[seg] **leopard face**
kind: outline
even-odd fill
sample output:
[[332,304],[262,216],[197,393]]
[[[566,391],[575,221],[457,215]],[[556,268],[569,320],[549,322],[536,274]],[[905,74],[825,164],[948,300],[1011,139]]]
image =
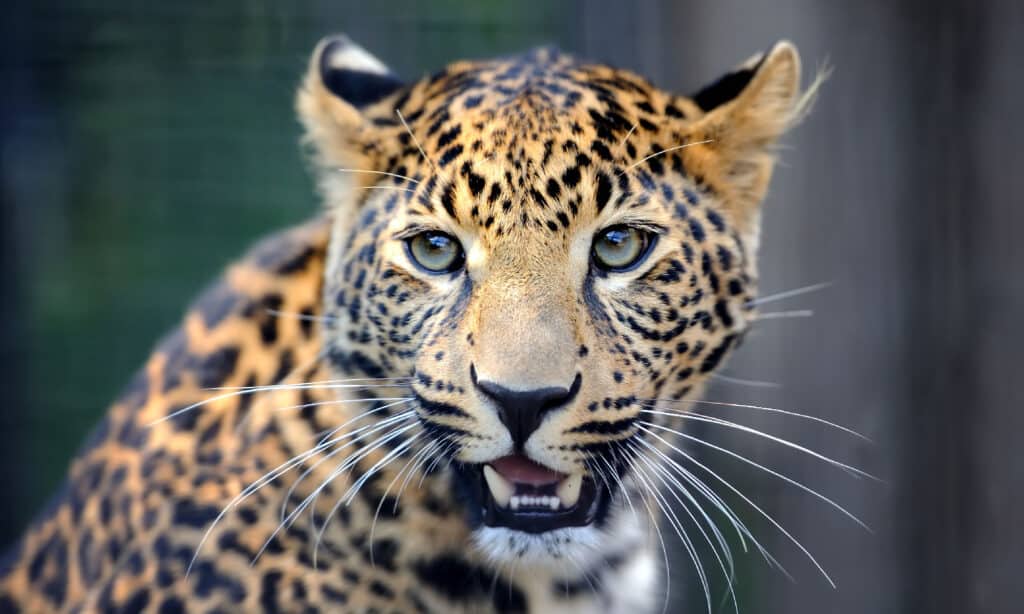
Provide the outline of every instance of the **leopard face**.
[[414,449],[443,460],[480,550],[495,559],[557,560],[590,550],[625,520],[630,491],[644,488],[634,461],[641,450],[664,443],[645,423],[666,421],[656,410],[663,402],[691,397],[737,344],[750,323],[755,290],[758,210],[772,170],[771,144],[802,112],[798,58],[792,46],[782,43],[691,98],[663,92],[636,75],[545,50],[510,60],[454,63],[434,76],[404,85],[377,60],[343,38],[319,46],[297,101],[333,225],[323,296],[328,359],[339,377],[396,378],[414,399],[420,431]]

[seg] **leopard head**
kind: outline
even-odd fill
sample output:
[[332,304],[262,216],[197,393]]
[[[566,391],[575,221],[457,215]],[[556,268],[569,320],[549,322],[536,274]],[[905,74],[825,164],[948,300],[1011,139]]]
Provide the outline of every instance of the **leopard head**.
[[644,424],[663,422],[658,403],[696,396],[707,378],[737,344],[752,320],[760,209],[773,168],[773,143],[801,116],[809,97],[801,91],[799,57],[793,45],[780,43],[689,98],[666,93],[631,72],[586,63],[549,49],[497,61],[455,63],[433,75],[408,84],[397,78],[381,62],[342,36],[318,45],[296,101],[333,227],[323,296],[330,364],[346,377],[407,378],[422,436],[419,443],[444,460],[480,547],[495,558],[555,559],[600,544],[623,523],[631,490],[643,489],[635,458],[665,441]]

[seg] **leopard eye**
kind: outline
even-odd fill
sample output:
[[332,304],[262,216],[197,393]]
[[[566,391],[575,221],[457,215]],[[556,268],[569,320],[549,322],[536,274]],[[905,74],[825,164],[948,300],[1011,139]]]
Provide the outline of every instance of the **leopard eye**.
[[439,231],[426,231],[409,238],[406,242],[408,252],[411,258],[418,266],[431,273],[441,273],[452,272],[461,268],[464,260],[464,255],[461,245],[454,237]]
[[604,270],[616,272],[628,271],[638,265],[647,256],[653,243],[653,235],[641,229],[623,225],[618,225],[606,229],[600,232],[595,238],[592,249],[592,256],[596,266]]

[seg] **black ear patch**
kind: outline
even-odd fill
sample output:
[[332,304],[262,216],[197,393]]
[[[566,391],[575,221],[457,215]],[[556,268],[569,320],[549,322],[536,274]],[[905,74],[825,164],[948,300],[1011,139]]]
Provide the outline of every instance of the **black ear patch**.
[[745,68],[726,74],[713,83],[703,88],[692,97],[695,103],[705,112],[709,111],[736,98],[749,83],[759,69],[767,54],[763,54],[754,66]]
[[334,40],[326,46],[320,56],[320,73],[324,86],[335,95],[358,108],[372,104],[386,97],[405,85],[397,76],[390,73],[384,74],[332,66],[330,60],[336,52],[350,43],[344,40]]

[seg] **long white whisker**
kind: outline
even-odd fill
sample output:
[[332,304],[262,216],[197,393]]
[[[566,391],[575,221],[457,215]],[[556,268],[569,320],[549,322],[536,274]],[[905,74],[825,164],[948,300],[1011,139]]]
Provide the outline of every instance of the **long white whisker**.
[[646,474],[640,466],[634,464],[633,469],[635,478],[645,485],[648,491],[654,498],[663,515],[669,523],[682,543],[697,572],[706,600],[708,614],[711,614],[711,602],[709,581],[695,547],[675,513],[656,487],[646,479]]
[[792,297],[817,291],[831,286],[833,282],[823,282],[819,283],[756,298],[751,300],[746,303],[747,308]]
[[[349,505],[355,496],[368,479],[374,475],[411,446],[423,433],[415,434],[397,446],[378,461],[353,484],[337,501],[332,507],[317,534],[314,545],[313,560],[314,567],[316,567],[318,550],[319,546],[332,518],[342,504]],[[372,541],[370,547],[372,548]]]
[[711,373],[709,377],[728,383],[761,388],[773,388],[777,389],[782,387],[783,385],[773,382],[738,378],[718,373]]
[[[651,521],[650,525],[654,530],[660,544],[665,572],[665,592],[663,602],[663,606],[661,614],[665,614],[667,611],[671,594],[671,568],[667,548],[657,515],[654,511],[647,498],[642,491],[639,498],[647,510]],[[630,462],[630,466],[635,475],[636,469],[635,464]]]
[[329,386],[338,386],[345,385],[352,388],[369,387],[399,387],[401,382],[409,383],[412,377],[394,377],[392,378],[356,378],[321,380],[291,384],[281,383],[277,384],[246,386],[229,386],[204,388],[205,391],[223,391],[252,392],[285,390],[318,389]]
[[744,425],[723,419],[702,414],[670,412],[659,410],[646,410],[639,410],[643,413],[670,416],[713,424],[730,428],[772,441],[786,447],[803,453],[834,466],[863,477],[877,481],[882,480],[860,469],[827,456],[805,447],[787,440]]
[[620,151],[624,147],[630,136],[634,133],[636,129],[639,125],[639,122],[633,124],[629,131],[626,134],[620,142],[618,148]]
[[[407,473],[407,479],[415,471],[415,467],[419,465],[420,460],[427,458],[430,452],[438,445],[436,441],[432,441],[415,453],[395,475],[389,483],[380,498],[376,507],[369,534],[368,543],[372,545],[374,542],[375,528],[379,515],[388,496],[391,490],[402,476]],[[393,512],[397,511],[398,506],[401,495],[401,488],[396,496]],[[374,552],[372,546],[369,548],[371,566],[374,566]]]
[[382,175],[405,180],[410,182],[418,185],[419,181],[405,175],[382,171],[357,169],[339,168],[335,168],[334,171],[344,173],[360,173]]
[[408,188],[403,186],[381,185],[369,185],[367,186],[354,186],[358,189],[375,190],[383,190],[404,191],[416,194],[417,190],[413,188]]
[[411,419],[415,414],[415,410],[409,410],[396,415],[347,432],[337,437],[332,438],[333,433],[339,431],[352,422],[395,405],[400,405],[404,401],[397,401],[371,410],[354,417],[323,438],[318,443],[318,448],[323,449],[334,445],[349,438],[355,437],[344,444],[333,449],[303,471],[286,492],[283,498],[280,513],[283,520],[286,515],[288,503],[298,486],[323,463],[336,456],[346,449],[362,440],[366,437],[385,429],[392,425]]
[[[659,440],[692,463],[709,474],[742,499],[765,518],[800,550],[814,565],[832,587],[836,589],[836,584],[829,575],[808,550],[779,523],[770,515],[733,485],[688,453],[673,445],[664,438],[642,425],[638,425],[640,429]],[[706,445],[714,445],[687,435],[685,437]],[[678,431],[672,431],[678,435]]]
[[[774,413],[822,424],[854,436],[869,443],[874,443],[870,438],[852,429],[831,421],[822,418],[793,411],[751,404],[735,403],[697,399],[686,400],[652,399],[644,402],[651,404],[673,404],[684,403],[756,410],[768,413]],[[691,415],[697,410],[665,410],[669,411],[678,411],[682,414]]]
[[828,497],[796,480],[730,450],[707,441],[671,428],[648,422],[641,422],[645,425],[667,431],[733,457],[770,474],[808,493],[831,506],[869,532],[873,533],[872,529],[856,516]]
[[226,399],[265,391],[282,390],[301,390],[305,389],[326,390],[348,389],[359,388],[365,389],[369,386],[365,384],[337,384],[321,385],[299,384],[292,385],[280,384],[279,385],[257,386],[241,388],[194,403],[148,423],[146,427],[150,427],[171,419],[207,404]]
[[[716,559],[728,586],[728,592],[732,597],[735,613],[739,614],[739,610],[733,582],[735,575],[735,568],[732,554],[724,537],[718,529],[716,525],[689,491],[689,490],[663,468],[653,462],[633,446],[629,446],[634,448],[635,457],[643,461],[651,471],[651,475],[658,479],[683,509],[700,532]],[[696,508],[712,531],[715,537],[715,543],[692,511],[690,505]],[[680,496],[679,492],[690,502],[689,506]],[[708,593],[708,606],[710,612],[710,593]],[[718,553],[720,547],[722,555]]]
[[[416,425],[411,424],[403,427],[397,427],[383,435],[368,447],[345,459],[340,467],[333,472],[284,519],[279,523],[277,527],[265,541],[263,545],[252,559],[251,564],[255,564],[265,550],[281,531],[291,526],[298,517],[305,509],[316,501],[319,494],[328,484],[363,457]],[[348,442],[347,446],[354,442]]]
[[641,159],[627,168],[627,171],[635,168],[646,161],[673,151],[713,142],[713,139],[707,139],[705,140],[697,141],[667,148],[647,156]]
[[749,539],[770,564],[781,567],[762,545],[748,528],[725,501],[706,484],[695,475],[655,446],[639,438],[637,440],[660,458],[676,473],[692,486],[706,498],[729,520],[737,534],[743,550],[747,551],[746,539]]
[[327,447],[336,442],[332,441],[323,443],[291,458],[265,474],[247,486],[226,505],[211,523],[200,540],[186,570],[186,577],[188,576],[203,546],[215,528],[227,513],[237,505],[260,490],[264,486],[272,482]]
[[755,322],[763,320],[795,318],[809,318],[814,316],[814,310],[801,309],[803,310],[795,310],[775,312],[767,312],[757,313],[753,320]]
[[438,171],[432,160],[428,157],[421,144],[399,109],[395,109],[395,113],[398,117],[413,141],[423,158],[431,167],[436,175]]

